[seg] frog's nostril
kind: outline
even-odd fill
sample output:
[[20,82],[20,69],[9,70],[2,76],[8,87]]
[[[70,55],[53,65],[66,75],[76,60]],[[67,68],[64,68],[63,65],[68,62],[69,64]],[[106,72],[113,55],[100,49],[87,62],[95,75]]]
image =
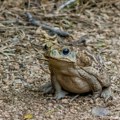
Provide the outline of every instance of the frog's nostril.
[[48,46],[45,44],[43,49],[46,50],[48,50]]
[[63,50],[63,54],[66,55],[69,53],[69,49],[68,48],[64,48]]

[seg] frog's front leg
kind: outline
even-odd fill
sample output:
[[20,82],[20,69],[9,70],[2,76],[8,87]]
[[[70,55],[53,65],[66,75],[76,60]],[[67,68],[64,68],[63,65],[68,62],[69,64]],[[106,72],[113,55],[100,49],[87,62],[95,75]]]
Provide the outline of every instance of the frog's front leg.
[[62,89],[61,85],[60,85],[55,76],[53,76],[52,81],[54,86],[55,92],[55,99],[59,99],[64,98],[66,94],[67,94],[69,93],[63,90]]
[[99,97],[102,91],[102,87],[100,83],[97,78],[93,75],[89,73],[82,68],[81,67],[78,71],[79,75],[88,83],[91,88],[91,89],[93,92],[93,94],[94,98],[98,97],[98,95]]

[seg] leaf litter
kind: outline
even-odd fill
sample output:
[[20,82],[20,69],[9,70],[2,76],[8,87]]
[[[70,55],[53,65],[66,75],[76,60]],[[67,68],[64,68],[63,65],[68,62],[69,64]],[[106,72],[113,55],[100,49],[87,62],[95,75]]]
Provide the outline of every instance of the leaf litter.
[[[120,20],[119,22],[120,14],[120,4],[119,0],[96,1],[83,1],[83,3],[75,2],[75,4],[69,6],[69,5],[57,11],[65,2],[64,0],[60,1],[35,1],[31,0],[19,1],[5,0],[0,2],[0,119],[5,120],[17,120],[26,119],[41,120],[50,119],[54,120],[61,119],[69,120],[67,119],[84,120],[99,120],[97,119],[104,120],[102,119],[109,120],[109,119],[116,120],[120,119],[120,53]],[[47,61],[43,57],[43,51],[42,47],[46,41],[54,41],[56,40],[63,44],[66,43],[70,43],[79,46],[79,39],[84,36],[88,36],[85,39],[88,46],[93,52],[98,53],[102,50],[101,54],[104,59],[111,82],[112,83],[111,88],[113,92],[113,100],[109,100],[106,104],[102,98],[97,98],[95,102],[88,96],[79,96],[75,97],[71,96],[67,96],[65,99],[57,101],[53,99],[53,95],[43,95],[39,90],[40,86],[44,84],[50,80],[50,78]],[[64,37],[59,36],[47,29],[48,30],[43,29],[40,25],[36,26],[32,25],[25,15],[26,12],[28,12],[32,15],[34,19],[40,21],[41,25],[51,26],[51,28],[59,28],[60,31],[69,33],[70,36]]]

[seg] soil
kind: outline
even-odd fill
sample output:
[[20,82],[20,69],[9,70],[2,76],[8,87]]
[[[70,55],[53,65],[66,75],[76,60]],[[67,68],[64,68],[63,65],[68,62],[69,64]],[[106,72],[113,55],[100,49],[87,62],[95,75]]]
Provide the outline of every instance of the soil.
[[[120,4],[119,0],[110,4],[96,3],[96,5],[86,6],[87,4],[81,6],[77,4],[67,8],[57,11],[55,5],[58,7],[64,2],[46,1],[33,1],[17,2],[9,0],[0,1],[0,120],[66,120],[72,119],[77,120],[120,120]],[[48,68],[47,61],[43,57],[43,46],[46,41],[60,40],[58,41],[62,43],[74,41],[80,39],[80,37],[85,37],[86,43],[91,50],[95,53],[100,53],[104,60],[104,64],[106,65],[108,74],[111,81],[111,87],[113,94],[113,99],[106,102],[101,98],[97,98],[94,101],[91,94],[78,96],[74,95],[68,95],[63,99],[59,100],[55,100],[52,94],[45,95],[39,91],[40,87],[48,81],[50,81],[50,76]],[[47,30],[45,30],[41,27],[35,26],[31,24],[31,21],[26,18],[26,12],[31,14],[35,20],[39,21],[43,24],[47,24],[61,29],[61,30],[69,32],[72,37],[62,37],[53,35]],[[97,110],[100,109],[105,114],[97,114]]]

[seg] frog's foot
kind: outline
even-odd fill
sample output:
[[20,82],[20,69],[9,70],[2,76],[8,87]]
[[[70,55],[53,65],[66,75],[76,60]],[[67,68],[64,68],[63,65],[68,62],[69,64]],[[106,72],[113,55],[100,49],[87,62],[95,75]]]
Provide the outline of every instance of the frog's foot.
[[100,97],[101,93],[102,90],[94,92],[93,93],[93,98],[92,96],[93,100],[94,100],[99,97]]
[[101,98],[102,96],[105,100],[105,102],[109,100],[110,99],[112,99],[112,95],[111,88],[110,87],[103,89],[103,90],[101,94]]
[[47,83],[40,88],[40,91],[44,93],[45,94],[52,93],[53,92],[53,88],[51,82],[49,82]]
[[60,99],[65,97],[68,93],[68,92],[62,90],[60,91],[55,93],[55,99]]

